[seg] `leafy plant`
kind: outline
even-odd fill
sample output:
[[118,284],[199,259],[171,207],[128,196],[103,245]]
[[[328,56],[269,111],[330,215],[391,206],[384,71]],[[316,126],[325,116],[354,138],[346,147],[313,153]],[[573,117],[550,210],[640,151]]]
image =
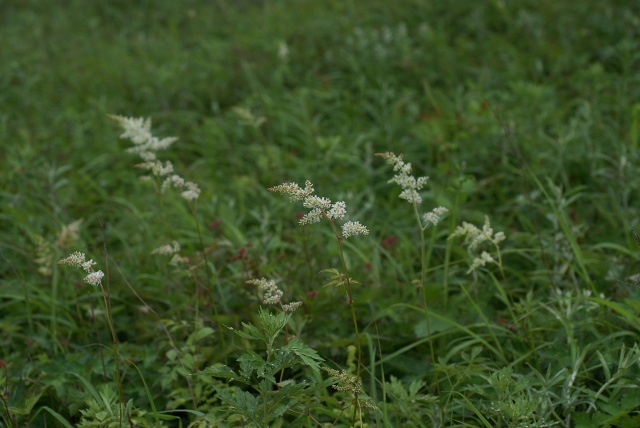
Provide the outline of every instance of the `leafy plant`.
[[[242,323],[244,328],[240,330],[232,329],[237,335],[245,339],[263,342],[266,353],[262,355],[249,350],[238,358],[239,370],[235,371],[227,365],[213,365],[204,370],[204,374],[249,386],[253,389],[248,391],[237,387],[225,388],[214,386],[219,398],[226,406],[228,414],[240,416],[259,428],[270,426],[288,412],[294,409],[298,412],[311,402],[316,392],[327,386],[326,382],[319,381],[320,364],[323,360],[316,352],[296,337],[278,347],[275,343],[291,316],[284,311],[276,314],[264,309],[259,309],[257,325]],[[307,366],[313,376],[301,380],[294,373],[299,370]]]

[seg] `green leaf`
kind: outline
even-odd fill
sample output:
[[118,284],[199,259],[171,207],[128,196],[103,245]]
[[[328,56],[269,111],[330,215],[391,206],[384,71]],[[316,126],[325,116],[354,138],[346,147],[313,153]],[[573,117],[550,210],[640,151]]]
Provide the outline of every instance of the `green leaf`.
[[581,413],[577,413],[573,416],[577,426],[584,428],[598,428],[604,426],[605,421],[608,419],[607,416],[600,412],[596,412],[593,414]]
[[215,386],[214,387],[220,400],[229,406],[230,410],[241,415],[259,424],[263,417],[258,417],[258,413],[262,414],[264,412],[257,412],[260,406],[259,399],[248,392],[240,390],[236,390],[235,397],[227,391]]
[[39,400],[43,393],[44,393],[45,389],[41,389],[40,391],[36,392],[31,391],[24,400],[20,403],[11,408],[11,413],[25,416],[31,413],[34,406]]
[[274,353],[273,365],[278,368],[278,370],[289,368],[293,367],[300,362],[299,358],[287,348],[283,347],[284,348],[277,349]]
[[227,379],[230,381],[239,381],[245,384],[249,385],[251,384],[250,379],[244,376],[239,375],[227,366],[222,364],[216,364],[216,365],[208,367],[203,371],[203,373],[214,377]]
[[247,323],[242,323],[245,330],[238,330],[231,327],[226,327],[239,336],[251,340],[261,340],[266,342],[267,338],[260,332],[260,330],[251,324]]
[[316,373],[320,373],[320,363],[324,361],[324,359],[320,357],[316,351],[307,345],[303,343],[300,339],[294,338],[283,348],[291,352],[295,355],[300,359],[302,363],[308,366]]
[[280,332],[283,330],[290,317],[291,316],[283,312],[280,312],[275,315],[265,309],[260,308],[259,313],[259,317],[263,331],[268,338],[268,343],[272,343]]
[[188,344],[191,345],[213,334],[214,332],[213,328],[208,327],[204,327],[199,329],[190,335],[187,341]]
[[249,379],[255,370],[257,377],[268,379],[271,383],[275,383],[275,379],[272,375],[279,369],[273,370],[263,358],[253,351],[248,351],[236,360],[240,363],[240,373]]
[[338,271],[339,270],[335,269],[328,269],[322,270],[319,272],[330,274],[328,281],[322,287],[332,286],[336,286],[335,287],[347,284],[346,283],[346,276]]
[[53,416],[64,428],[72,428],[72,424],[71,426],[68,421],[61,415],[49,407],[47,406],[42,406],[34,416],[34,420],[38,414],[41,410],[47,412]]

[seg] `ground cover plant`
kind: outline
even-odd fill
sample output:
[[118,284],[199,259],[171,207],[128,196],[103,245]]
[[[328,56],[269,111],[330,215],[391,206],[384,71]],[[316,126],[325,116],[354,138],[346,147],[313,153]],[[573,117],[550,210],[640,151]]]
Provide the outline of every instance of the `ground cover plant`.
[[558,1],[280,1],[90,2],[76,1],[9,1],[0,6],[0,326],[0,427],[366,427],[636,427],[640,425],[639,264],[638,213],[640,9],[634,2]]

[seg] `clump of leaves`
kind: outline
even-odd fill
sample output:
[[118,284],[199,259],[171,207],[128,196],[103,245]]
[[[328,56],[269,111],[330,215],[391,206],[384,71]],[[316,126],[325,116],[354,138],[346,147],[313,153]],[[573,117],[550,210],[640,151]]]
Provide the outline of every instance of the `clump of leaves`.
[[437,413],[438,396],[422,393],[426,386],[426,382],[416,379],[412,380],[408,385],[404,383],[399,379],[394,376],[390,376],[390,382],[384,382],[387,395],[391,400],[386,409],[399,418],[395,422],[405,427],[424,427],[428,426],[425,422],[431,420],[431,426],[437,426],[437,421],[436,417]]
[[[283,312],[274,315],[262,307],[259,312],[259,322],[257,326],[249,323],[242,323],[244,330],[231,329],[240,337],[263,342],[266,349],[262,355],[249,350],[238,358],[239,370],[235,371],[227,365],[217,364],[204,370],[205,375],[240,383],[243,387],[229,387],[225,388],[214,385],[218,397],[226,406],[226,411],[235,418],[239,417],[255,426],[262,427],[270,426],[293,408],[309,401],[317,391],[328,386],[331,382],[318,382],[313,379],[320,379],[320,364],[323,360],[315,351],[296,337],[281,346],[276,346],[276,340],[289,320],[290,314]],[[291,374],[303,367],[308,367],[316,377],[300,381]],[[305,413],[302,409],[296,413]]]
[[[552,426],[553,424],[546,420],[539,410],[540,398],[536,392],[525,378],[514,378],[512,369],[507,367],[499,370],[487,376],[481,375],[487,383],[487,387],[483,388],[479,385],[468,388],[472,391],[478,392],[486,399],[483,404],[481,412],[489,417],[492,422],[492,426],[505,426],[523,428]],[[483,421],[488,421],[484,417],[480,416]],[[477,412],[475,406],[473,410]]]
[[134,426],[142,428],[147,427],[165,427],[166,425],[160,423],[157,415],[154,416],[143,410],[133,407],[133,400],[129,400],[125,406],[120,404],[118,395],[112,388],[110,384],[106,384],[101,387],[97,397],[91,396],[86,400],[87,408],[79,411],[82,415],[80,422],[77,426],[84,428],[118,428],[123,426],[123,420],[125,420],[127,426]]

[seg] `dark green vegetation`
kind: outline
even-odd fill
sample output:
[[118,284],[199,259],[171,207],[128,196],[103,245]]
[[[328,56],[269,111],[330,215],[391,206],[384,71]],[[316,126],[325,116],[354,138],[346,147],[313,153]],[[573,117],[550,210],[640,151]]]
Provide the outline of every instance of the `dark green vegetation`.
[[[8,1],[0,2],[0,394],[0,426],[295,426],[349,426],[360,418],[349,403],[364,405],[362,418],[369,427],[517,427],[639,427],[640,292],[631,276],[637,273],[640,250],[631,231],[639,225],[640,6],[630,1],[462,1],[305,0],[289,1]],[[357,372],[353,317],[342,287],[321,287],[331,279],[322,269],[344,269],[329,222],[299,227],[296,216],[303,208],[265,190],[280,183],[312,181],[319,195],[347,202],[348,219],[366,224],[371,234],[342,241],[352,287],[361,353],[362,392],[336,391],[320,366]],[[134,165],[139,162],[109,114],[153,118],[153,135],[181,138],[158,157],[172,161],[179,174],[202,188],[197,207],[172,190],[161,194]],[[398,198],[400,187],[387,183],[394,173],[375,152],[404,153],[416,176],[431,176],[422,193],[421,214],[442,205],[451,211],[437,227],[427,229],[423,260],[420,233],[411,204]],[[482,227],[486,214],[507,239],[499,244],[503,262],[466,273],[477,252],[468,253],[463,239],[447,239],[464,221]],[[84,272],[54,264],[74,251],[84,252],[104,273],[118,345],[118,367],[100,288],[81,283]],[[305,302],[287,322],[273,305],[262,312],[258,290],[246,280],[264,277],[277,280],[286,300]],[[150,251],[175,239],[190,263],[176,267]],[[82,218],[78,239],[60,234],[63,227]],[[420,269],[424,267],[428,312],[424,308]],[[117,387],[116,373],[122,374],[122,395]],[[497,257],[493,246],[480,247]],[[121,417],[120,402],[129,403]]]

